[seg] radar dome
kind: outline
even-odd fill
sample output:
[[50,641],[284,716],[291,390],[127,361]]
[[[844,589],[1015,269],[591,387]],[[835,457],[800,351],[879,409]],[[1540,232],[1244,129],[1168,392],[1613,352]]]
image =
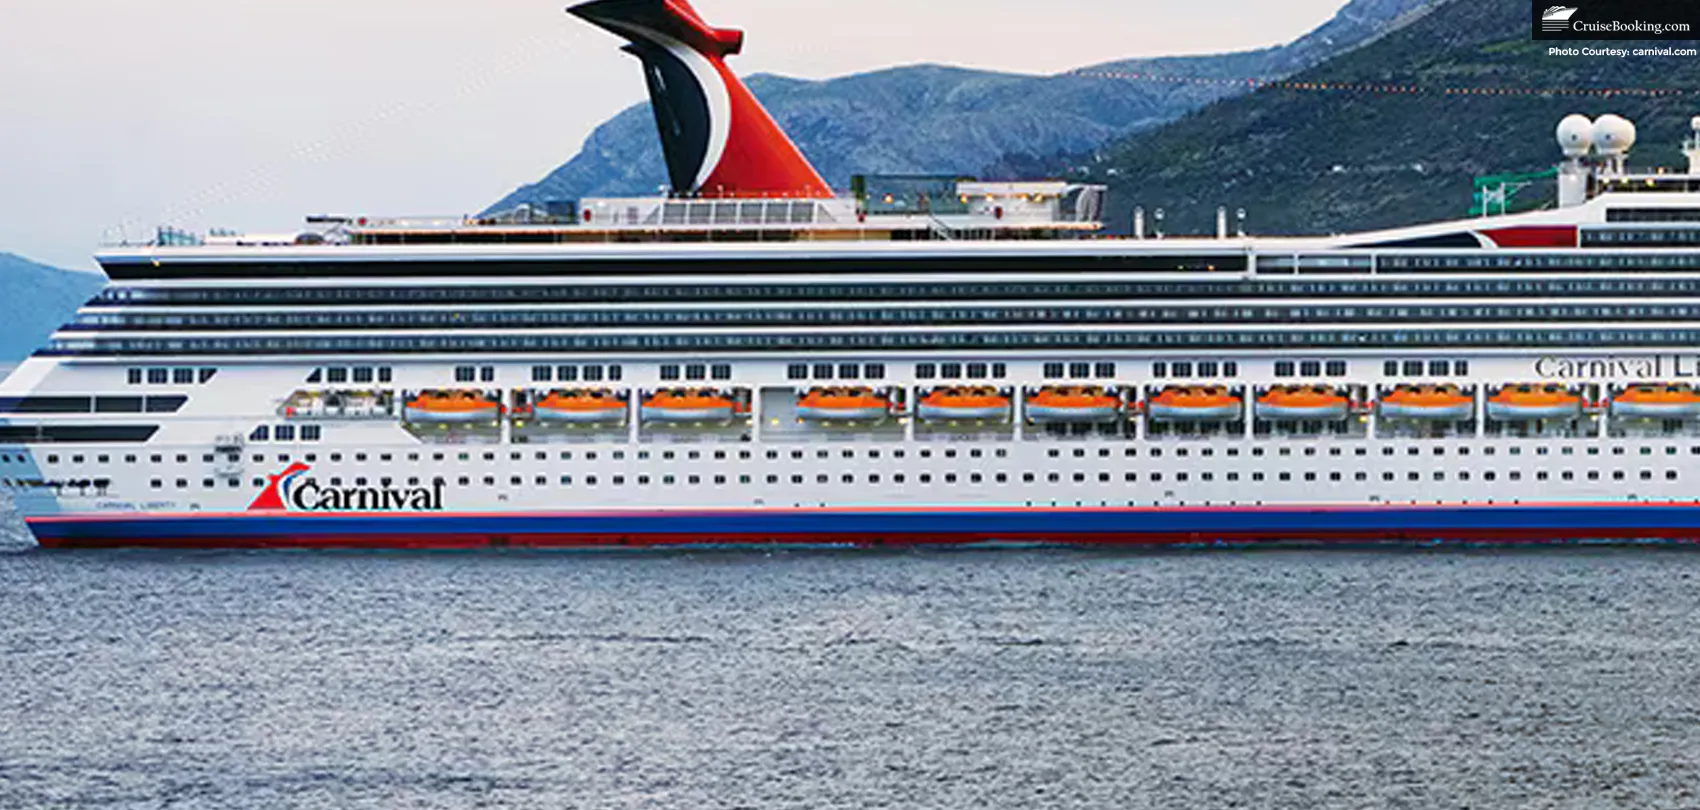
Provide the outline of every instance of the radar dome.
[[1593,146],[1594,123],[1584,115],[1573,114],[1564,118],[1559,124],[1556,131],[1557,140],[1565,156],[1569,158],[1576,158],[1585,156]]
[[1634,146],[1636,139],[1636,129],[1633,123],[1617,115],[1607,114],[1594,121],[1593,141],[1596,148],[1602,155],[1619,156],[1626,153]]

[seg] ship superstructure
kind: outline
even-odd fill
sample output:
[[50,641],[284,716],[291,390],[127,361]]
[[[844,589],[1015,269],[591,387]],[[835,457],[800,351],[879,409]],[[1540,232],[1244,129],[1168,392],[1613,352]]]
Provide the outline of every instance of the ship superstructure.
[[1613,117],[1562,123],[1559,208],[1370,233],[1316,238],[1112,239],[1099,236],[1103,188],[1062,182],[990,183],[938,178],[868,178],[836,198],[723,63],[743,37],[705,24],[682,0],[597,0],[574,12],[630,39],[649,76],[675,193],[651,198],[575,200],[474,219],[316,218],[285,236],[166,237],[99,256],[113,283],[0,386],[0,480],[43,545],[408,546],[1036,542],[1251,542],[1269,540],[1526,540],[1700,537],[1700,389],[1700,173],[1630,173],[1633,125]]

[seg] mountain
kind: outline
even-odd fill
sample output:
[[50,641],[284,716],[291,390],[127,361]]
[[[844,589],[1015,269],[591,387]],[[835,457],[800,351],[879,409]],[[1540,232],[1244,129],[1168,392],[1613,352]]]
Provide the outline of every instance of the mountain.
[[[923,64],[815,82],[762,74],[747,79],[755,93],[829,182],[842,189],[856,173],[1008,174],[1035,161],[1089,150],[1118,137],[1156,127],[1213,101],[1246,91],[1245,83],[1175,82],[1105,78],[1104,73],[1129,72],[1207,78],[1280,77],[1360,44],[1417,17],[1432,0],[1353,0],[1326,24],[1289,45],[1224,55],[1121,61],[1050,77],[1007,74]],[[545,200],[652,193],[667,182],[652,114],[646,102],[627,109],[592,132],[580,153],[536,183],[522,187],[490,206],[490,212]]]
[[[1639,123],[1639,144],[1631,155],[1632,165],[1685,166],[1678,147],[1693,114],[1692,88],[1700,85],[1700,61],[1686,58],[1594,58],[1547,56],[1546,44],[1530,41],[1528,6],[1516,0],[1451,0],[1396,32],[1290,77],[1290,83],[1416,87],[1420,93],[1356,89],[1303,92],[1274,86],[1212,105],[1165,126],[1076,158],[1077,174],[1110,184],[1108,216],[1116,229],[1126,231],[1133,206],[1165,210],[1170,233],[1213,232],[1216,206],[1245,207],[1249,232],[1265,234],[1320,233],[1393,226],[1461,217],[1469,210],[1474,176],[1547,170],[1560,160],[1553,131],[1563,115],[1619,113]],[[1602,88],[1666,88],[1683,92],[1664,96],[1581,91]],[[1524,192],[1537,202],[1554,196],[1550,183]],[[1631,48],[1654,43],[1615,42],[1612,47]]]
[[106,279],[98,274],[63,270],[36,263],[10,253],[0,253],[0,323],[6,323],[6,328],[0,331],[0,368],[20,362],[45,342],[52,332],[71,318],[77,309],[104,286]]

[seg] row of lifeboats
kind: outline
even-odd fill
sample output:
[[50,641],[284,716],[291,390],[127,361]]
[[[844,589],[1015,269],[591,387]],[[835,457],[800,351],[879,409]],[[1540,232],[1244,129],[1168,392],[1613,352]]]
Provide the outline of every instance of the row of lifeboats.
[[[534,403],[515,408],[515,417],[529,417],[544,423],[595,425],[624,424],[629,414],[629,403],[616,392],[601,390],[551,391]],[[726,423],[749,412],[748,405],[711,389],[670,389],[655,393],[642,404],[640,411],[645,421],[681,423]],[[505,412],[501,403],[482,393],[466,391],[442,392],[430,390],[407,402],[403,413],[408,421],[418,423],[449,424],[485,423],[498,421]]]
[[[1047,386],[1026,399],[1024,414],[1035,423],[1109,423],[1121,418],[1129,406],[1118,394],[1099,386]],[[1352,401],[1344,390],[1324,385],[1278,386],[1258,396],[1253,408],[1257,419],[1280,422],[1322,422],[1343,420],[1364,405]],[[1520,384],[1499,388],[1486,402],[1487,417],[1500,421],[1564,420],[1580,417],[1586,404],[1581,395],[1559,384]],[[1156,422],[1236,421],[1243,415],[1243,398],[1225,386],[1170,386],[1143,405],[1148,416]],[[1467,421],[1475,416],[1474,396],[1451,384],[1403,384],[1379,399],[1381,418],[1439,421]],[[886,419],[902,409],[889,395],[864,386],[810,389],[796,401],[799,419],[815,422],[868,422]],[[713,389],[669,389],[652,394],[639,408],[646,422],[726,423],[749,413],[749,404]],[[600,390],[554,391],[515,412],[551,424],[621,424],[629,417],[628,401],[618,393]],[[1012,397],[990,386],[934,388],[917,403],[916,413],[925,421],[1001,421],[1013,413]],[[1700,393],[1688,385],[1644,384],[1629,387],[1609,402],[1613,415],[1628,419],[1700,419]],[[427,391],[407,402],[403,411],[408,421],[447,424],[496,422],[506,413],[501,403],[482,393],[466,391]]]

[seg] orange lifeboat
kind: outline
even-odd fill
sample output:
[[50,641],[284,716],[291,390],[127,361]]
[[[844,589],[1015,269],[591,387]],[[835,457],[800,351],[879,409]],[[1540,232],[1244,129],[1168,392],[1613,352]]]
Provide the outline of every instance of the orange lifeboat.
[[1614,398],[1611,407],[1613,415],[1630,418],[1659,419],[1689,419],[1700,416],[1700,395],[1691,386],[1684,384],[1638,384],[1629,388]]
[[1148,403],[1147,411],[1154,422],[1233,421],[1242,415],[1242,399],[1221,386],[1172,386],[1163,390]]
[[1098,386],[1047,386],[1026,400],[1025,415],[1035,423],[1098,423],[1115,421],[1121,411],[1122,403],[1120,398]]
[[1471,419],[1474,413],[1474,399],[1469,395],[1464,393],[1455,385],[1422,384],[1418,385],[1401,385],[1381,399],[1380,414],[1383,418],[1423,420],[1460,421]]
[[708,389],[695,390],[674,389],[656,393],[643,404],[641,411],[643,418],[648,421],[683,423],[725,423],[731,421],[739,409],[734,401],[721,393]]
[[534,409],[537,419],[541,421],[577,424],[607,424],[624,422],[628,412],[628,402],[611,391],[553,391],[537,402]]
[[404,415],[408,421],[418,423],[460,424],[494,422],[499,420],[502,410],[501,405],[478,392],[464,391],[425,391],[404,406]]
[[990,387],[961,387],[935,389],[920,401],[918,411],[921,418],[930,421],[968,420],[990,420],[1007,418],[1010,412],[1011,400]]
[[887,398],[867,388],[817,388],[808,392],[797,401],[796,410],[800,419],[812,421],[875,421],[884,419],[890,414],[891,404]]
[[1487,404],[1487,412],[1491,418],[1502,421],[1528,421],[1552,419],[1570,419],[1580,415],[1582,399],[1559,384],[1519,384],[1504,387],[1491,397]]
[[1316,385],[1312,386],[1283,386],[1272,389],[1259,398],[1256,405],[1256,413],[1259,418],[1272,421],[1336,421],[1347,417],[1350,405],[1348,398],[1331,387]]

